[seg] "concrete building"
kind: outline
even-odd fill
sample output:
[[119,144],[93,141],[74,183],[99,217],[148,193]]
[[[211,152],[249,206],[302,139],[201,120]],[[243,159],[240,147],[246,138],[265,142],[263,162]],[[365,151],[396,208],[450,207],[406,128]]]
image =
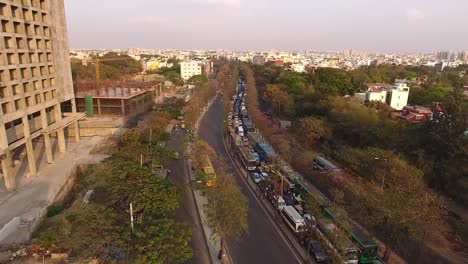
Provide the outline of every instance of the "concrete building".
[[184,81],[186,81],[192,77],[193,76],[202,74],[202,62],[198,61],[186,61],[180,63],[181,69],[181,76]]
[[257,56],[254,56],[252,60],[253,64],[258,65],[264,65],[266,61],[265,57],[260,55],[255,55]]
[[391,89],[387,90],[388,94],[387,99],[387,104],[396,110],[402,110],[404,106],[406,106],[408,101],[409,93],[410,88],[408,87],[407,82],[406,80],[400,80],[396,79],[394,85]]
[[386,103],[387,95],[387,91],[392,88],[390,84],[382,83],[375,83],[371,84],[367,84],[368,88],[366,92],[365,100],[368,101],[379,101],[383,103]]
[[296,72],[301,73],[305,72],[305,65],[303,64],[292,64],[291,66],[291,70]]
[[0,177],[0,184],[3,177],[5,189],[10,192],[16,190],[16,176],[13,172],[12,157],[17,152],[26,150],[29,177],[37,174],[37,169],[33,141],[43,141],[44,154],[48,163],[52,163],[54,147],[51,143],[51,137],[57,138],[59,152],[66,152],[65,130],[71,125],[75,140],[79,142],[79,130],[77,121],[85,115],[77,113],[72,83],[64,6],[64,0],[0,0],[0,19],[1,23],[0,44],[0,147],[2,173]]

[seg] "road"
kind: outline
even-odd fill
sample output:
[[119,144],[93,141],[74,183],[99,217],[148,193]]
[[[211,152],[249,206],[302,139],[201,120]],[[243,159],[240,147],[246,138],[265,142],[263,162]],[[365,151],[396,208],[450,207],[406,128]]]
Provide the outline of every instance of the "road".
[[211,260],[200,220],[191,187],[188,172],[187,174],[184,158],[184,140],[187,135],[187,131],[178,129],[178,131],[174,133],[171,139],[168,143],[168,147],[173,150],[179,152],[179,159],[171,162],[168,167],[171,171],[167,179],[174,184],[184,193],[179,207],[176,211],[174,216],[176,221],[185,223],[189,225],[192,231],[192,237],[189,243],[190,246],[193,250],[193,256],[191,260],[186,263],[193,264],[204,264],[211,263]]
[[238,242],[232,241],[228,241],[228,249],[234,263],[241,263],[245,264],[254,263],[299,263],[292,251],[282,237],[275,225],[270,219],[244,181],[241,179],[227,153],[223,141],[223,115],[222,106],[219,96],[202,119],[199,133],[199,137],[207,142],[215,151],[227,164],[230,172],[234,174],[243,194],[248,198],[248,221],[249,229],[248,234],[243,235]]

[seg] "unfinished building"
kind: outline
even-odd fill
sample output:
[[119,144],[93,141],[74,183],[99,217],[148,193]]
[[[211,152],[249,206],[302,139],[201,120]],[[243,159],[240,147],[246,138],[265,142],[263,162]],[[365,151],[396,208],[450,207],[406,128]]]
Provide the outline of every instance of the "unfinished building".
[[59,152],[67,152],[65,129],[72,124],[74,128],[74,139],[79,142],[79,128],[76,122],[85,115],[77,112],[74,96],[70,66],[67,32],[63,0],[0,0],[0,19],[1,23],[0,44],[0,147],[2,173],[0,177],[0,184],[3,177],[4,186],[7,191],[15,191],[17,184],[17,176],[13,169],[12,158],[19,149],[26,152],[29,176],[36,175],[37,171],[35,146],[34,142],[41,141],[41,147],[48,163],[53,163],[54,146],[51,141],[57,142]]
[[[101,116],[130,116],[147,111],[154,105],[156,97],[160,96],[162,92],[162,84],[157,82],[129,81],[100,81],[98,85],[93,82],[88,82],[83,81],[79,82],[75,82],[76,92],[76,99],[78,111],[85,112],[90,116],[94,115]],[[95,88],[97,86],[100,88]]]

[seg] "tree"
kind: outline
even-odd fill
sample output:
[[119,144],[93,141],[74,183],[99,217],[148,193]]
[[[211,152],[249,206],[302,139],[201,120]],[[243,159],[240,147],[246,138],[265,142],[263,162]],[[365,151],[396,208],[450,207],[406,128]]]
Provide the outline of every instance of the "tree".
[[211,159],[212,159],[216,156],[214,151],[205,141],[199,140],[192,144],[191,146],[192,152],[191,156],[194,167],[198,169],[202,169],[206,164],[206,159],[207,157]]
[[248,230],[247,213],[248,209],[247,204],[247,199],[240,190],[235,181],[232,175],[218,171],[216,181],[213,187],[207,188],[207,193],[209,202],[206,208],[208,223],[212,230],[213,234],[221,239],[221,250],[220,254],[222,253],[224,240],[225,238],[239,239],[242,234]]
[[141,225],[138,225],[134,233],[136,238],[134,247],[135,249],[136,263],[142,263],[163,264],[170,263],[179,264],[186,263],[193,255],[193,251],[187,244],[191,237],[191,230],[184,224],[179,224],[171,220],[159,219],[161,220],[150,220]]
[[330,131],[326,124],[323,120],[312,117],[308,117],[300,120],[300,124],[298,130],[297,128],[297,133],[302,142],[305,144],[306,148],[310,148],[316,144],[319,140],[327,138],[330,136]]
[[164,74],[165,77],[174,84],[179,86],[184,84],[184,80],[183,82],[181,75],[177,72],[172,70],[165,73]]
[[144,119],[142,123],[142,128],[147,129],[158,130],[162,130],[169,124],[170,118],[169,114],[165,112],[160,112],[156,113],[153,113]]
[[188,85],[189,84],[194,85],[199,85],[207,83],[209,81],[207,77],[204,75],[195,75],[191,77],[187,80]]
[[278,86],[274,85],[267,85],[265,89],[264,95],[267,102],[272,106],[274,110],[277,115],[280,115],[284,109],[284,108],[289,102],[289,96],[287,92],[280,89]]

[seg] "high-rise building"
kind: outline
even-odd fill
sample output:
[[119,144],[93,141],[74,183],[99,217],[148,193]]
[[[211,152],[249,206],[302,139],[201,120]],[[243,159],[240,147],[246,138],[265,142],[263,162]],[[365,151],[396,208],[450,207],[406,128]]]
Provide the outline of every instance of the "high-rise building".
[[6,190],[13,191],[16,187],[16,181],[12,164],[12,156],[25,150],[28,163],[29,176],[37,174],[35,150],[40,146],[48,163],[53,163],[54,142],[56,141],[60,152],[66,152],[66,146],[65,133],[70,132],[79,141],[78,119],[84,116],[76,112],[70,65],[66,23],[63,0],[0,0],[0,105],[0,149],[2,174],[0,176],[0,184],[3,177]]
[[458,60],[463,61],[468,61],[468,51],[461,51],[463,52],[459,52],[458,56]]

